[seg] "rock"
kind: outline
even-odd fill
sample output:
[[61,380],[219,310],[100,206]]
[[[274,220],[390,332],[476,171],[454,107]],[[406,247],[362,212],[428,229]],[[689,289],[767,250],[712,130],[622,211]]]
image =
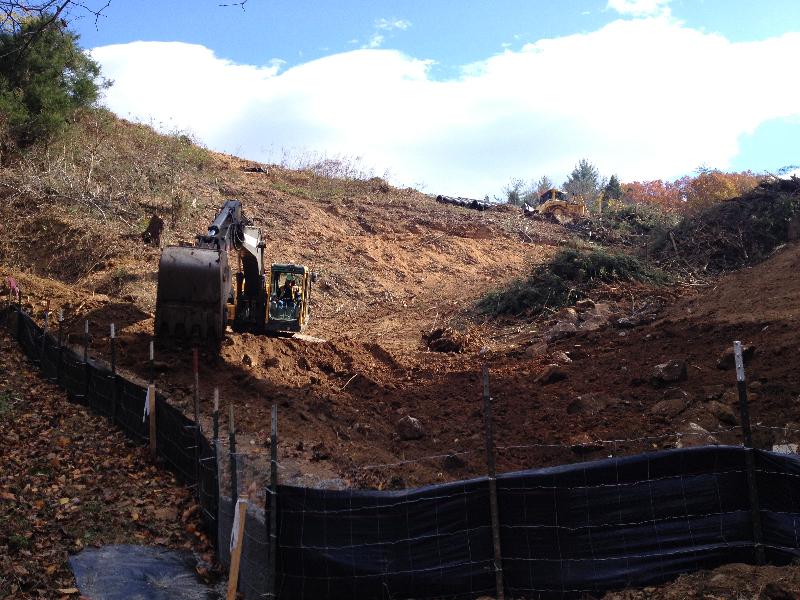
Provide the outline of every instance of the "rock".
[[708,430],[693,422],[688,422],[678,433],[679,438],[677,444],[677,448],[685,448],[709,445],[716,445],[720,442],[708,432]]
[[665,363],[654,366],[651,376],[651,381],[655,387],[659,387],[669,383],[676,383],[687,379],[687,366],[685,361],[673,359]]
[[566,379],[568,374],[556,364],[549,364],[544,369],[534,381],[543,385],[551,384]]
[[594,301],[588,298],[579,300],[575,304],[575,308],[580,312],[590,311],[590,310],[594,309],[595,305]]
[[609,318],[612,312],[610,305],[607,303],[596,303],[592,312],[595,316]]
[[798,450],[798,444],[794,443],[786,443],[782,444],[772,444],[772,451],[779,454],[797,454]]
[[[725,350],[720,354],[716,364],[717,368],[723,370],[730,370],[735,368],[735,358],[733,348],[731,347]],[[747,365],[754,356],[756,349],[755,345],[746,345],[742,347],[742,355],[745,366]]]
[[546,342],[543,341],[532,344],[526,348],[525,353],[526,356],[535,357],[543,355],[547,352],[548,346]]
[[717,418],[720,422],[734,427],[738,422],[737,415],[732,408],[728,405],[715,400],[708,403],[707,406],[708,411]]
[[458,471],[464,468],[466,464],[462,458],[455,453],[451,453],[446,456],[443,460],[442,466],[444,470],[450,473]]
[[656,319],[656,315],[649,313],[637,313],[628,317],[623,317],[617,320],[617,325],[622,328],[634,328],[652,322]]
[[568,443],[572,451],[578,454],[583,454],[604,449],[603,448],[603,444],[595,441],[586,433],[581,433],[571,437]]
[[683,401],[687,404],[690,403],[691,399],[690,394],[680,388],[674,387],[665,389],[662,395],[662,399],[669,400],[675,399],[679,399]]
[[424,437],[425,433],[421,423],[417,418],[407,415],[406,415],[397,422],[396,427],[396,431],[401,440],[407,441],[420,439]]
[[610,319],[606,316],[598,315],[591,315],[582,322],[579,328],[584,331],[595,331],[607,325]]
[[320,442],[315,444],[311,448],[312,455],[310,460],[314,462],[330,459],[330,452],[324,443]]
[[572,360],[565,352],[561,351],[557,351],[551,355],[551,360],[555,363],[568,364],[572,362]]
[[253,362],[252,357],[248,354],[244,354],[242,357],[241,362],[246,366],[252,366]]
[[593,415],[613,405],[617,404],[619,400],[603,394],[595,393],[591,393],[576,397],[566,408],[568,414],[584,414]]
[[714,400],[718,400],[722,397],[726,390],[726,386],[721,384],[717,385],[705,386],[703,389],[704,396],[706,401]]
[[554,316],[555,320],[560,322],[577,323],[579,319],[577,312],[574,308],[569,307],[565,307],[556,312]]
[[669,418],[673,418],[682,412],[686,407],[686,401],[679,398],[672,398],[670,399],[665,399],[658,402],[650,408],[650,413],[657,416],[661,416]]
[[797,594],[789,590],[779,583],[775,582],[768,582],[759,593],[758,600],[796,600]]
[[577,331],[577,327],[574,322],[559,321],[547,332],[547,341],[550,342],[571,336]]

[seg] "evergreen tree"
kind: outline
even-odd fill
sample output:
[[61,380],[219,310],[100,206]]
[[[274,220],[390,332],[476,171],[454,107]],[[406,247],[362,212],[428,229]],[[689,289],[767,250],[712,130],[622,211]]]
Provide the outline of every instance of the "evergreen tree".
[[554,187],[553,182],[544,174],[535,184],[538,197],[540,196],[545,192]]
[[18,29],[0,31],[0,123],[5,129],[4,133],[19,145],[24,146],[40,139],[45,139],[62,129],[77,109],[91,106],[96,102],[100,87],[97,82],[101,67],[78,47],[78,36],[68,30],[65,21],[42,17],[23,20]]
[[606,200],[616,200],[622,198],[622,189],[619,180],[616,175],[612,175],[609,180],[604,189],[604,196]]
[[571,195],[575,200],[582,201],[589,207],[593,206],[599,195],[603,185],[597,168],[586,159],[581,159],[569,176],[563,186],[565,192]]

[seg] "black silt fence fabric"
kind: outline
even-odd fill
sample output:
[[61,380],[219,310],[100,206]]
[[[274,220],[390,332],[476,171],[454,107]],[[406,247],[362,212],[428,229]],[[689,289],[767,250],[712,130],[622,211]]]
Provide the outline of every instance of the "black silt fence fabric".
[[[781,564],[800,558],[800,461],[799,457],[719,446],[666,451],[508,474],[497,479],[500,526],[506,593],[515,598],[572,598],[618,588],[658,584],[684,573],[732,562],[753,562],[755,554],[744,452],[754,452],[764,545],[768,561]],[[303,599],[468,598],[495,593],[487,479],[483,478],[398,492],[338,491],[278,486],[278,590],[282,598]],[[28,356],[51,378],[54,358],[60,382],[72,398],[102,413],[110,411],[130,439],[146,444],[149,424],[142,420],[146,389],[119,377],[116,381],[117,404],[113,404],[113,382],[105,368],[90,361],[88,371],[80,356],[68,348],[41,351],[42,329],[27,315],[12,309],[3,319]],[[156,402],[159,455],[184,481],[197,483],[202,513],[211,533],[218,532],[219,558],[226,560],[233,512],[231,502],[219,496],[220,474],[212,445],[202,436],[197,450],[194,423],[159,397]],[[265,592],[268,546],[264,512],[258,507],[248,512],[243,555],[250,575],[242,583],[246,597],[258,597]]]
[[669,451],[500,476],[498,483],[504,570],[509,593],[513,596],[557,597],[582,592],[599,592],[630,585],[641,586],[668,580],[679,574],[731,562],[751,562],[755,559],[743,451],[737,447],[714,447]]
[[177,409],[169,405],[161,395],[157,393],[156,404],[156,422],[157,426],[156,445],[158,455],[180,479],[184,483],[188,485],[195,485],[197,477],[197,470],[198,466],[196,450],[196,428],[194,422],[186,417]]
[[216,546],[218,538],[218,529],[217,520],[219,501],[217,462],[213,446],[205,436],[200,436],[200,463],[198,487],[198,499],[209,536]]
[[[515,598],[568,598],[630,586],[639,587],[671,580],[680,574],[732,562],[754,562],[755,553],[743,447],[706,447],[670,451],[508,474],[498,478],[501,537],[506,593]],[[395,493],[313,490],[280,486],[279,491],[279,590],[288,598],[431,598],[492,594],[494,582],[491,571],[492,550],[486,479]],[[800,460],[756,450],[764,541],[769,559],[783,564],[800,556]]]
[[122,378],[118,378],[117,383],[118,387],[117,392],[118,403],[115,421],[123,430],[129,438],[138,443],[143,444],[148,441],[149,433],[149,425],[144,417],[144,407],[146,396],[146,389],[142,386],[130,382]]
[[488,504],[488,488],[486,480],[468,481],[397,492],[333,491],[280,486],[278,494],[279,569],[278,588],[282,598],[422,598],[484,595],[493,591],[492,548]]

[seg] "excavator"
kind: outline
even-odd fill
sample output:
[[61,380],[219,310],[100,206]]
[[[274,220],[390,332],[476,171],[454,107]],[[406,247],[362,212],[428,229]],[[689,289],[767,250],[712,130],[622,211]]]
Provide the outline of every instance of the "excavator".
[[[308,268],[302,265],[275,263],[265,274],[264,259],[265,244],[260,230],[245,217],[240,200],[227,200],[206,233],[197,235],[194,245],[167,246],[163,249],[159,263],[154,333],[160,339],[181,340],[219,346],[224,338],[227,325],[237,332],[247,331],[261,334],[301,332],[308,322],[311,275]],[[236,253],[238,269],[232,276],[228,255]]]

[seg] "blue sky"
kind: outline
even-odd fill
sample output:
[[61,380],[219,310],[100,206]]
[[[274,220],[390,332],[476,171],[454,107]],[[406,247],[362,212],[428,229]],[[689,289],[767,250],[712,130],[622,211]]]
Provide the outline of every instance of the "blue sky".
[[73,18],[72,25],[115,83],[104,102],[122,116],[192,133],[208,147],[267,162],[321,155],[359,156],[380,175],[385,169],[395,183],[419,186],[430,192],[478,196],[498,194],[510,177],[535,178],[545,174],[560,182],[581,157],[595,162],[604,174],[619,173],[623,180],[679,177],[701,165],[731,169],[773,170],[800,159],[800,88],[784,79],[795,78],[800,47],[800,3],[796,0],[622,0],[368,1],[248,0],[243,8],[218,6],[226,0],[174,0],[167,2],[113,0],[96,25],[92,18]]

